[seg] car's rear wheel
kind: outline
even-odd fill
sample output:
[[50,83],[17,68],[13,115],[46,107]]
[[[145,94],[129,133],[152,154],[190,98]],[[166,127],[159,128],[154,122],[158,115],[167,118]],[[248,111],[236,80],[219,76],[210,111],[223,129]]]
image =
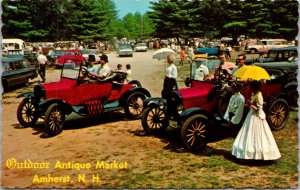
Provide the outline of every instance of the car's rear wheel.
[[204,148],[206,146],[207,142],[207,137],[208,121],[206,116],[199,114],[197,114],[192,116],[185,121],[183,126],[181,130],[181,140],[184,145],[187,149],[192,151],[196,150],[200,150]]
[[143,105],[143,101],[146,97],[145,95],[139,92],[135,92],[131,94],[127,99],[124,107],[125,113],[126,114],[128,118],[135,119],[140,119],[142,117]]
[[49,106],[45,114],[45,121],[44,119],[45,130],[48,135],[53,136],[58,134],[62,131],[65,121],[65,115],[59,104],[55,103],[53,103],[53,104]]
[[158,134],[163,132],[168,126],[168,120],[165,115],[164,111],[160,109],[157,107],[147,107],[143,112],[142,118],[141,119],[143,128],[146,133],[151,134]]
[[24,98],[19,105],[17,109],[17,118],[20,124],[25,127],[29,127],[34,126],[38,119],[38,116],[36,108],[34,104],[34,99],[30,97],[28,98]]
[[286,100],[279,98],[281,99],[276,99],[276,100],[272,102],[267,111],[266,118],[269,125],[272,130],[280,130],[284,128],[288,120],[289,112],[289,106]]

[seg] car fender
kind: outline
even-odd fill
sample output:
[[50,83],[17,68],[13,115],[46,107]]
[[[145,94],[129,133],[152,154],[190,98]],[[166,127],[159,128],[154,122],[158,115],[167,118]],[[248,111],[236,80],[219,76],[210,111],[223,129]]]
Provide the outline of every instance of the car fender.
[[72,113],[73,109],[71,105],[64,101],[59,99],[48,99],[46,100],[45,100],[39,103],[39,107],[43,112],[47,112],[46,111],[50,105],[54,103],[58,103],[61,107],[62,105],[62,109],[67,116],[68,114]]
[[297,85],[298,87],[297,81],[293,81],[288,83],[284,86],[283,91],[284,92],[288,92],[288,91],[296,89],[297,91]]
[[27,98],[32,97],[34,97],[34,92],[24,92],[26,93],[22,93],[18,95],[17,94],[17,98],[23,97]]
[[277,99],[281,98],[289,102],[288,99],[288,97],[286,93],[281,92],[275,95],[271,96],[265,98],[264,101],[266,104],[266,106],[264,106],[265,110],[268,110],[272,102],[276,100]]
[[215,120],[214,116],[209,112],[200,108],[196,107],[192,107],[192,108],[187,109],[183,111],[180,115],[180,118],[179,119],[182,124],[190,117],[193,115],[197,114],[201,114],[205,115],[208,119],[209,120]]
[[164,106],[165,105],[164,107],[166,107],[167,103],[167,100],[163,98],[151,97],[153,98],[148,98],[143,101],[144,108],[150,107],[154,108],[152,107],[159,107],[159,102],[163,102]]
[[140,87],[135,87],[137,88],[132,88],[127,91],[127,92],[122,95],[121,100],[122,105],[124,105],[128,97],[132,94],[136,92],[139,92],[143,94],[147,97],[151,97],[151,95],[149,91],[144,88]]

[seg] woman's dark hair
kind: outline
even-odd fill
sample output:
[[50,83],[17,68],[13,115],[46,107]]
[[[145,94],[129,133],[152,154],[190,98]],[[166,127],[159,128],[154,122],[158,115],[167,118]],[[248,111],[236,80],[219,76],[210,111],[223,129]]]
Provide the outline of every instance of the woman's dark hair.
[[258,81],[252,81],[250,84],[251,89],[255,90],[253,91],[258,91],[260,89],[261,83]]

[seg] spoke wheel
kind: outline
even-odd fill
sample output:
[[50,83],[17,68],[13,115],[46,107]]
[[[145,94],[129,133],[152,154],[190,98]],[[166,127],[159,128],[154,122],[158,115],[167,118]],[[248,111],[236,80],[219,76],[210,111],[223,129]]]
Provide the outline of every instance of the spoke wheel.
[[139,92],[134,92],[134,93],[130,95],[127,99],[126,103],[125,104],[125,112],[128,118],[135,119],[140,119],[142,117],[143,105],[143,101],[146,97],[145,95]]
[[55,103],[51,105],[50,105],[47,110],[45,114],[45,119],[44,123],[45,127],[45,130],[48,135],[53,136],[58,134],[62,131],[65,121],[65,115],[62,110],[60,105],[56,103]]
[[288,120],[289,112],[289,106],[286,100],[282,99],[278,99],[274,101],[273,101],[270,106],[267,113],[267,120],[269,125],[272,130],[279,130],[284,128]]
[[207,118],[203,115],[197,114],[192,116],[184,122],[184,124],[181,130],[181,140],[187,149],[192,151],[195,150],[200,150],[204,148],[206,146],[207,142],[207,135],[208,123]]
[[38,119],[38,116],[36,108],[34,105],[34,99],[32,98],[24,98],[19,105],[17,111],[17,118],[20,124],[25,127],[29,127],[34,126]]
[[151,134],[158,134],[164,131],[168,126],[168,120],[165,115],[164,111],[160,109],[157,107],[149,107],[144,110],[141,120],[142,121],[142,125],[146,133]]

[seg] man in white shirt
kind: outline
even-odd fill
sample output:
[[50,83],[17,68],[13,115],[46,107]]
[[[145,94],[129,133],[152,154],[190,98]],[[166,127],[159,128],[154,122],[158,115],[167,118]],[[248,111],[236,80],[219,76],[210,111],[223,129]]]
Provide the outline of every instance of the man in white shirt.
[[207,66],[203,64],[205,63],[204,62],[207,60],[195,59],[197,60],[194,60],[197,66],[196,71],[195,69],[195,74],[194,78],[195,80],[204,81],[209,74],[209,71]]
[[42,78],[42,82],[45,82],[46,78],[46,65],[48,61],[46,56],[44,55],[43,55],[42,51],[39,51],[39,54],[37,58],[38,62],[38,72],[41,78]]
[[110,75],[111,71],[110,67],[108,65],[108,59],[107,55],[103,54],[102,55],[98,57],[100,57],[101,68],[100,66],[99,72],[97,76],[98,77],[101,79],[104,79]]
[[[239,129],[237,129],[243,117],[245,100],[244,96],[240,93],[240,91],[242,87],[242,85],[237,83],[233,83],[231,87],[231,90],[233,94],[230,99],[228,106],[224,115],[224,119],[228,121],[232,127],[232,132]],[[235,133],[234,135],[236,135]]]

